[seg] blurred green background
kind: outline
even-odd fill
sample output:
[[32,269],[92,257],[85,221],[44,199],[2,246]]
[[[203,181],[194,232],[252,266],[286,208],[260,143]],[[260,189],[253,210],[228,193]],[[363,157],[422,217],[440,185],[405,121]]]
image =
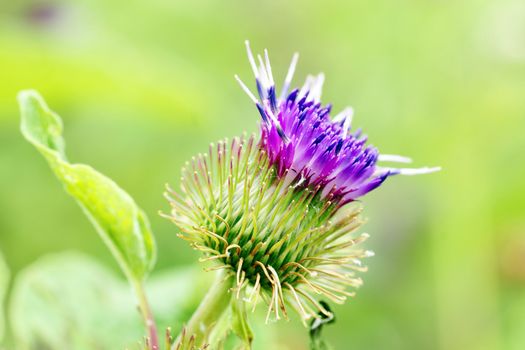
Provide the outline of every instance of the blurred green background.
[[[364,229],[372,235],[366,246],[375,251],[357,298],[335,309],[337,322],[326,330],[327,339],[338,349],[525,349],[525,72],[525,4],[522,0],[450,1],[445,0],[311,1],[217,1],[1,0],[0,5],[0,248],[15,279],[19,271],[46,253],[75,250],[91,255],[115,271],[119,271],[111,256],[71,198],[67,196],[39,154],[20,136],[17,91],[35,87],[64,119],[69,159],[91,165],[120,184],[148,212],[159,245],[158,272],[194,263],[197,255],[175,235],[177,228],[157,215],[158,209],[168,209],[162,194],[165,182],[177,185],[180,167],[191,155],[206,149],[209,142],[257,130],[258,114],[232,77],[236,72],[247,82],[252,78],[242,42],[248,38],[256,52],[268,47],[276,80],[282,82],[293,51],[301,53],[295,84],[302,84],[305,74],[323,71],[327,78],[322,100],[333,103],[336,111],[350,104],[356,109],[354,125],[363,127],[373,144],[384,152],[411,156],[419,165],[442,165],[441,173],[418,177],[390,178],[381,189],[364,198],[365,215],[370,219]],[[307,332],[297,321],[269,325],[290,349],[307,348]]]

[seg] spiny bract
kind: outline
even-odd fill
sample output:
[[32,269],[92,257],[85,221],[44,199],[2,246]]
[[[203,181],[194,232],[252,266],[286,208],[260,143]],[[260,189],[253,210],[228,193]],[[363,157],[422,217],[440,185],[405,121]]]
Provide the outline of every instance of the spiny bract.
[[361,206],[354,200],[378,187],[387,177],[396,174],[410,175],[434,171],[438,168],[404,169],[379,167],[377,161],[409,162],[408,158],[390,155],[380,155],[374,147],[365,145],[367,140],[359,130],[350,134],[352,109],[348,108],[335,117],[330,119],[330,106],[322,107],[319,100],[324,79],[322,74],[316,77],[309,76],[302,88],[287,92],[299,56],[295,55],[278,99],[267,52],[264,59],[258,55],[258,66],[247,44],[248,57],[255,75],[260,102],[236,76],[242,87],[255,104],[262,118],[260,136],[242,137],[211,144],[207,153],[196,156],[182,169],[181,194],[168,188],[166,196],[171,204],[171,214],[165,215],[181,229],[180,237],[205,254],[201,261],[216,261],[208,270],[229,269],[236,277],[235,294],[256,306],[259,298],[264,299],[268,305],[267,321],[273,313],[276,319],[287,316],[287,305],[294,307],[304,320],[330,313],[318,302],[321,296],[339,304],[355,294],[347,288],[360,286],[363,282],[355,273],[366,271],[360,260],[374,254],[358,247],[369,235],[354,233],[364,221],[360,218]]

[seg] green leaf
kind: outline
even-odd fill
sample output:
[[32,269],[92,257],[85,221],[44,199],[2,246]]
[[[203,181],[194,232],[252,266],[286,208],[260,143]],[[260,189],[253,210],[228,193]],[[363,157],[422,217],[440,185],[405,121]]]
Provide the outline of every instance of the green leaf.
[[146,215],[135,203],[131,197],[114,182],[91,167],[83,164],[72,164],[68,162],[65,153],[65,145],[62,135],[63,126],[60,117],[49,109],[38,93],[34,91],[22,91],[18,96],[19,103],[21,108],[21,131],[25,138],[36,147],[39,152],[43,155],[58,178],[64,185],[67,192],[74,197],[90,220],[118,262],[124,272],[130,280],[142,281],[152,268],[155,262],[156,250],[153,236]]
[[[248,317],[246,307],[246,302],[242,297],[238,298],[234,292],[229,295],[229,304],[226,310],[218,317],[214,326],[208,337],[209,344],[218,349],[230,348],[241,349],[253,349],[252,343],[254,339],[253,332],[248,321]],[[231,333],[235,334],[235,339],[232,340]],[[268,343],[268,340],[265,336],[265,342]],[[261,334],[257,333],[259,337]]]
[[232,317],[232,330],[239,338],[242,341],[244,349],[251,349],[254,336],[250,326],[248,322],[248,318],[246,308],[246,302],[243,300],[232,295],[231,307]]
[[9,279],[9,270],[0,251],[0,345],[2,342],[5,331],[4,310],[4,300],[7,290]]
[[[144,337],[142,322],[134,306],[134,297],[126,283],[93,259],[80,253],[69,252],[44,256],[18,274],[15,280],[10,302],[9,319],[12,327],[15,343],[13,348],[22,350],[33,349],[73,349],[77,350],[108,349],[139,349],[138,343]],[[166,271],[148,280],[148,293],[153,297],[151,306],[156,315],[161,331],[169,326],[178,330],[196,308],[204,294],[211,284],[210,274],[201,273],[195,268]]]

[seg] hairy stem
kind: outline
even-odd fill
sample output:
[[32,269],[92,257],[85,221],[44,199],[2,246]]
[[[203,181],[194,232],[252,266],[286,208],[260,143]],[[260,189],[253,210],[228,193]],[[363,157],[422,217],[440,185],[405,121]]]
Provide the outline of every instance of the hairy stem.
[[144,283],[136,281],[133,283],[135,292],[139,302],[139,308],[147,330],[148,335],[148,339],[149,349],[154,350],[160,350],[159,346],[157,329],[154,317],[147,299],[143,284]]
[[228,307],[231,299],[230,289],[233,285],[233,275],[219,271],[212,286],[191,318],[186,326],[184,331],[177,339],[173,345],[172,350],[179,349],[186,349],[186,343],[191,343],[200,348],[205,345],[211,332],[222,318],[221,317]]

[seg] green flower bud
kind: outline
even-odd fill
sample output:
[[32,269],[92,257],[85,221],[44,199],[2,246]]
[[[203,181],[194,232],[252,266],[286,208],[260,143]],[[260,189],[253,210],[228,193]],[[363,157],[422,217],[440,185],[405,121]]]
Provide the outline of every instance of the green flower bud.
[[317,316],[319,312],[330,315],[318,301],[321,296],[339,304],[355,294],[346,287],[356,288],[363,282],[356,274],[367,270],[362,266],[361,259],[374,254],[358,247],[369,235],[355,233],[364,221],[360,218],[361,207],[354,202],[341,207],[337,201],[332,201],[330,195],[323,197],[321,185],[304,187],[286,183],[286,176],[278,177],[265,151],[257,144],[253,136],[247,139],[243,137],[211,144],[207,154],[200,154],[182,169],[181,194],[168,188],[166,195],[172,207],[171,214],[166,216],[181,229],[180,237],[190,242],[192,247],[203,252],[202,262],[211,261],[217,262],[206,270],[227,269],[236,275],[235,292],[255,307],[259,299],[263,299],[268,306],[267,321],[272,313],[278,320],[282,315],[287,318],[287,305],[293,306],[305,320]]

